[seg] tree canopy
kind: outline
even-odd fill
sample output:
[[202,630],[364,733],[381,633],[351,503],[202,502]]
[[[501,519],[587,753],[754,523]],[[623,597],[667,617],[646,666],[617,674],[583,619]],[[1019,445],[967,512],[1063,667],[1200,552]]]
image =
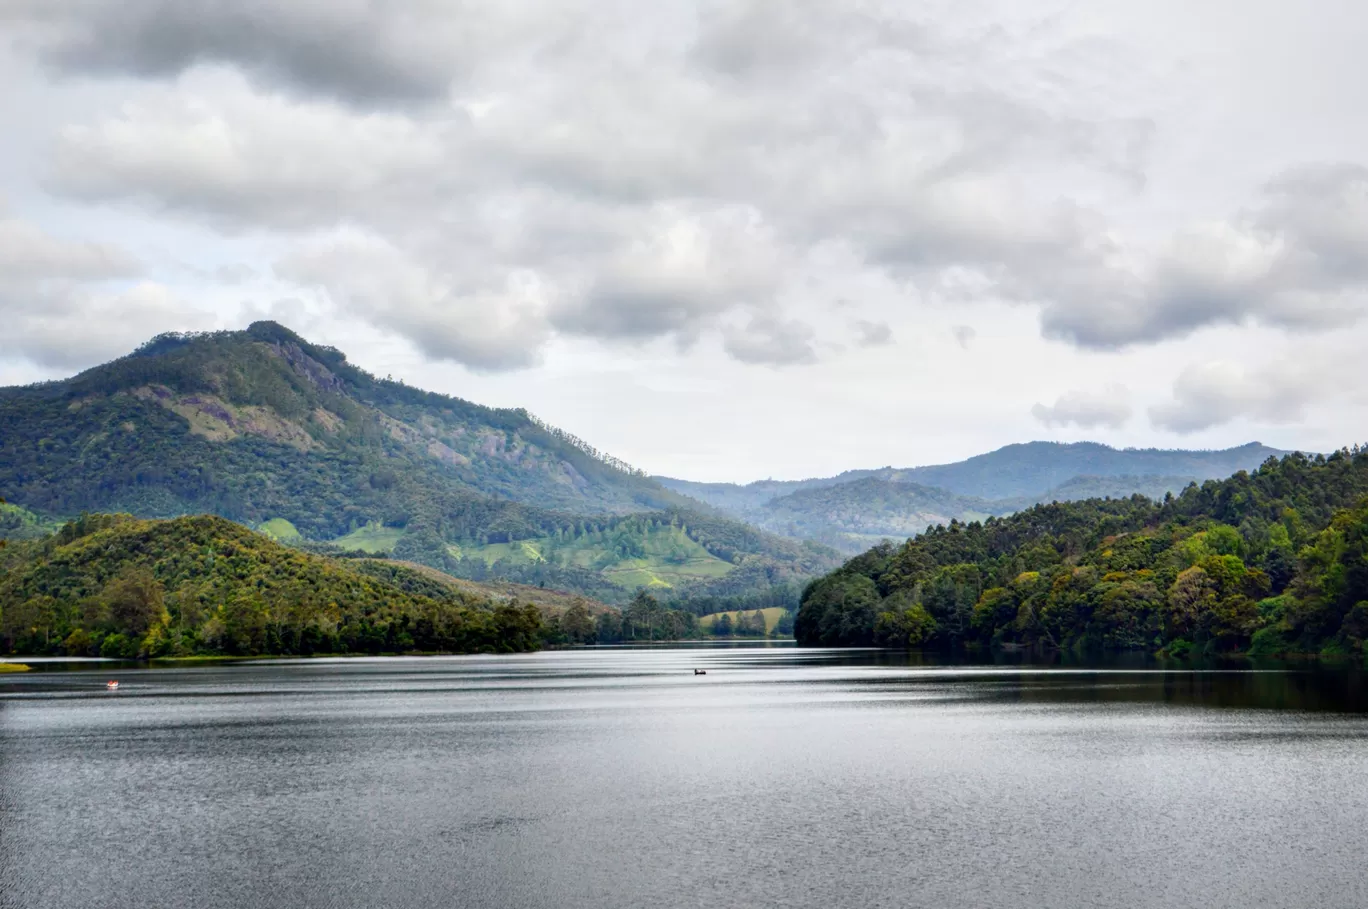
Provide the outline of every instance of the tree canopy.
[[395,565],[367,572],[344,562],[290,549],[223,518],[204,516],[144,521],[125,515],[94,514],[71,521],[49,538],[16,542],[0,553],[0,647],[9,652],[145,657],[192,654],[292,654],[407,651],[506,652],[530,650],[540,646],[541,622],[536,606],[494,603],[427,580],[416,572]]

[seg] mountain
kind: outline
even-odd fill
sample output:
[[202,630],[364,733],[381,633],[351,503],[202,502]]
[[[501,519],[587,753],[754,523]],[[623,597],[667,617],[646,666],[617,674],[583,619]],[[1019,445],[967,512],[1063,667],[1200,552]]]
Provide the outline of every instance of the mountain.
[[754,514],[756,523],[774,532],[793,537],[820,541],[838,550],[853,554],[886,539],[906,539],[941,523],[978,521],[992,515],[1006,515],[1042,502],[1069,501],[1093,498],[1125,498],[1137,494],[1161,500],[1166,493],[1177,493],[1196,480],[1191,477],[1136,476],[1098,477],[1080,476],[1036,496],[992,500],[960,495],[944,489],[873,476],[829,486],[811,486],[764,503]]
[[1207,479],[1217,479],[1221,477],[1142,475],[1087,476],[1082,474],[1042,493],[1014,498],[994,500],[995,508],[1015,510],[1043,503],[1072,501],[1093,498],[1125,498],[1138,494],[1155,499],[1163,499],[1167,493],[1177,494],[1191,484]]
[[7,652],[86,654],[120,658],[203,653],[251,654],[262,653],[301,654],[422,650],[508,652],[539,647],[540,616],[535,606],[496,605],[490,599],[461,591],[400,566],[382,566],[379,571],[290,549],[220,517],[200,516],[145,521],[125,515],[89,515],[67,524],[54,536],[14,543],[0,551],[0,640]]
[[771,500],[760,506],[758,523],[772,531],[790,536],[818,540],[842,551],[859,551],[887,538],[904,539],[922,532],[931,526],[948,522],[953,519],[976,520],[1013,510],[982,499],[958,495],[943,489],[870,477],[828,486],[809,487]]
[[1005,518],[938,527],[897,547],[887,543],[872,549],[806,588],[794,630],[800,643],[828,645],[977,646],[1163,650],[1171,655],[1226,652],[1360,654],[1368,637],[1368,448],[1353,448],[1325,456],[1291,455],[1222,481],[1207,481],[1165,501],[1134,497],[1036,505]]
[[1288,454],[1256,442],[1225,450],[1116,449],[1094,442],[1060,443],[1038,441],[1007,446],[957,463],[901,469],[886,468],[872,473],[883,478],[940,487],[957,493],[991,499],[1036,497],[1077,477],[1176,476],[1210,479],[1225,478],[1241,470],[1253,470],[1269,458]]
[[[257,322],[244,331],[159,336],[132,354],[63,381],[0,390],[0,494],[46,519],[97,511],[163,518],[206,512],[259,528],[287,543],[321,542],[391,554],[447,571],[563,588],[618,601],[638,582],[673,591],[695,585],[713,590],[725,574],[758,586],[819,573],[837,564],[835,553],[741,527],[521,410],[493,409],[374,377],[349,363],[342,352],[310,343],[274,322]],[[688,537],[655,558],[644,537],[664,524]],[[698,549],[675,572],[663,570],[678,547]],[[559,561],[542,557],[543,550],[567,550],[574,542],[581,554]],[[540,555],[520,559],[526,543]]]
[[973,521],[989,515],[1004,515],[1038,503],[1098,497],[1128,497],[1137,493],[1155,498],[1180,491],[1190,483],[1228,476],[1238,471],[1252,469],[1280,451],[1255,443],[1222,451],[1117,450],[1097,443],[1066,444],[1034,442],[1009,446],[953,464],[911,468],[885,468],[848,471],[834,477],[792,481],[765,480],[749,484],[701,483],[656,477],[664,487],[707,503],[727,514],[779,534],[818,541],[851,555],[882,538],[904,538],[950,520]]
[[[61,382],[0,390],[0,482],[14,501],[44,512],[64,514],[113,505],[165,513],[219,507],[259,520],[280,515],[319,539],[348,532],[359,513],[383,520],[404,517],[435,490],[448,500],[484,498],[578,512],[626,513],[688,503],[632,469],[519,410],[492,409],[373,377],[348,363],[340,350],[312,345],[278,324],[258,321],[242,332],[159,336],[133,354]],[[273,483],[250,475],[265,470]]]

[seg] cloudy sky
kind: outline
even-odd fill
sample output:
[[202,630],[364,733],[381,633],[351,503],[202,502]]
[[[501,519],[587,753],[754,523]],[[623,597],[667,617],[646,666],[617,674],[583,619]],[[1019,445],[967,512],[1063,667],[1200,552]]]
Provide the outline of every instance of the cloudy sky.
[[241,327],[271,317],[378,374],[491,405],[524,407],[647,470],[698,479],[794,478],[860,467],[942,463],[1015,441],[1096,439],[1118,445],[1212,448],[1252,441],[1320,451],[1368,438],[1368,113],[1368,10],[1355,0],[1116,0],[1007,2],[501,0],[0,0],[0,385],[60,377],[123,353],[160,331]]

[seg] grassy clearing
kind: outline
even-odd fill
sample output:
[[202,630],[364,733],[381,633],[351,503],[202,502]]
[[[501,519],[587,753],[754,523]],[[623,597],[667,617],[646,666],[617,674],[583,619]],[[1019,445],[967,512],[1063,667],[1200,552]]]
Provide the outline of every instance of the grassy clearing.
[[274,518],[264,522],[256,528],[258,532],[277,542],[292,542],[301,539],[301,534],[291,522],[282,518]]
[[332,541],[332,544],[348,550],[359,550],[372,553],[389,552],[393,550],[404,533],[404,529],[384,526],[375,521]]
[[613,583],[626,589],[641,587],[670,588],[685,582],[723,577],[733,569],[734,565],[713,555],[678,527],[659,526],[584,533],[574,536],[553,536],[535,540],[462,547],[452,553],[482,559],[489,565],[501,560],[523,564],[541,562],[602,572]]
[[[706,615],[699,618],[699,625],[702,630],[709,630],[714,622],[718,621],[723,615],[730,616],[733,622],[744,615],[749,615],[752,611],[731,611]],[[761,610],[765,620],[766,635],[773,633],[785,610],[781,607],[770,607]]]

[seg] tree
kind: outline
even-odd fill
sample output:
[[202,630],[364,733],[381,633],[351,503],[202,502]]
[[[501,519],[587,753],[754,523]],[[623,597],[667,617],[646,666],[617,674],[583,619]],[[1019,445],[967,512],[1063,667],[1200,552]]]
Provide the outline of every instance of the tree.
[[577,600],[561,617],[561,628],[571,642],[580,644],[593,643],[597,636],[595,623],[583,600]]
[[150,571],[142,568],[133,568],[121,573],[106,586],[102,594],[109,618],[116,631],[127,635],[131,638],[141,638],[154,623],[167,621],[162,587]]

